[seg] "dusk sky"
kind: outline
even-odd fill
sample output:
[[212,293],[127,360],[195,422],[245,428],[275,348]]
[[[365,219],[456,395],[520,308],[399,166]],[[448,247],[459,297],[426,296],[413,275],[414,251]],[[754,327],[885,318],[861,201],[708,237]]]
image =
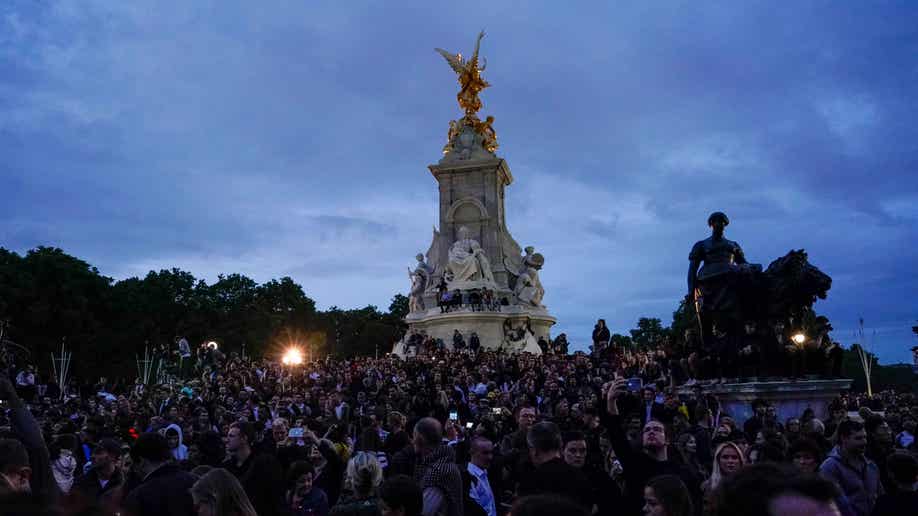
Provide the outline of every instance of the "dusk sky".
[[407,269],[417,251],[426,251],[438,214],[436,182],[426,167],[440,158],[450,120],[460,117],[455,76],[433,47],[468,54],[480,29],[487,31],[480,53],[488,60],[482,115],[495,115],[500,157],[506,159],[516,180],[507,190],[507,225],[517,241],[544,254],[545,303],[578,349],[586,347],[595,318],[604,317],[614,331],[626,333],[640,316],[659,317],[667,324],[684,293],[690,246],[709,234],[705,219],[715,209],[730,215],[727,237],[742,244],[748,260],[766,265],[793,248],[805,248],[812,263],[833,277],[833,288],[815,309],[833,320],[835,338],[849,346],[859,317],[876,336],[871,344],[884,363],[910,360],[918,308],[918,2],[415,2],[86,1],[8,0],[0,3],[0,246],[22,253],[39,245],[58,246],[118,279],[176,266],[210,282],[220,273],[241,272],[260,282],[289,274],[321,308],[376,305],[385,311],[394,293],[408,293]]

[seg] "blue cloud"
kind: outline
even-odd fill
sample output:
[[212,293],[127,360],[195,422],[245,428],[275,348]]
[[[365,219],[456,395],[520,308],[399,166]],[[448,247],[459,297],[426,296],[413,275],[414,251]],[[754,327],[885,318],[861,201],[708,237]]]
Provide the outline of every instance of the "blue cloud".
[[436,183],[425,167],[438,159],[449,120],[458,117],[454,77],[432,47],[468,52],[479,29],[488,29],[482,52],[489,58],[484,113],[494,115],[502,150],[517,180],[507,191],[508,223],[517,240],[546,254],[546,300],[576,344],[584,345],[598,316],[623,333],[641,316],[669,317],[683,291],[688,248],[705,234],[708,212],[724,209],[733,219],[729,231],[753,260],[766,263],[793,248],[807,248],[812,261],[836,278],[829,298],[816,306],[833,319],[837,338],[846,343],[859,316],[878,331],[877,348],[883,361],[909,361],[910,328],[918,317],[918,285],[912,265],[918,262],[918,188],[916,136],[918,66],[914,57],[918,8],[910,4],[785,6],[768,3],[536,5],[475,2],[433,7],[424,3],[254,6],[247,2],[34,2],[20,0],[0,5],[0,242],[19,251],[41,244],[59,245],[118,277],[176,264],[204,277],[240,270],[260,280],[291,273],[322,306],[387,306],[392,293],[407,289],[404,269],[418,250],[426,249],[438,212]]

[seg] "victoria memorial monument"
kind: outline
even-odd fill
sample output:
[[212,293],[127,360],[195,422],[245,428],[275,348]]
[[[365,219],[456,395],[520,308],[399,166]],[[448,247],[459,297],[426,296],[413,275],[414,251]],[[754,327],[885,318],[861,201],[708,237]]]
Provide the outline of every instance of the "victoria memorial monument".
[[439,223],[434,228],[431,242],[426,254],[417,254],[417,264],[408,271],[411,284],[409,298],[408,335],[419,334],[442,340],[450,346],[456,329],[467,339],[473,332],[478,335],[482,348],[537,352],[536,339],[550,340],[550,328],[556,321],[543,304],[545,292],[540,279],[540,271],[545,262],[544,256],[528,246],[524,251],[510,233],[506,223],[505,195],[514,178],[506,161],[496,155],[498,144],[491,115],[482,120],[476,115],[483,105],[478,95],[490,85],[480,76],[484,68],[478,59],[482,32],[469,59],[436,48],[457,75],[460,88],[457,99],[464,116],[450,122],[446,144],[439,162],[428,167],[439,188]]

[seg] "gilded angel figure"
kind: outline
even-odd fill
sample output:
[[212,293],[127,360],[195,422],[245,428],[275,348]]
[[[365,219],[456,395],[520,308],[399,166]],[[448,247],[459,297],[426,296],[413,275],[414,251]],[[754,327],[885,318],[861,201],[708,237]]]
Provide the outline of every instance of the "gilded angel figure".
[[485,59],[483,67],[479,68],[479,52],[480,42],[485,34],[482,30],[478,36],[473,54],[470,59],[464,60],[460,53],[452,54],[440,48],[434,49],[442,55],[457,74],[461,89],[457,96],[458,103],[465,112],[467,116],[474,117],[476,112],[481,109],[482,103],[478,95],[484,89],[491,85],[481,77],[481,73],[485,70],[487,63]]

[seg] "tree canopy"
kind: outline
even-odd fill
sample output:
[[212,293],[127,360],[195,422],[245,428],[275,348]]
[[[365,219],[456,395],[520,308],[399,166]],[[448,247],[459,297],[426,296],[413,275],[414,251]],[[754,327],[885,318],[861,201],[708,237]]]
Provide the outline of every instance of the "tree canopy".
[[407,311],[407,299],[400,295],[394,297],[388,312],[381,312],[374,306],[353,310],[342,310],[335,307],[323,312],[317,310],[315,301],[307,296],[303,288],[289,277],[274,279],[261,284],[241,274],[220,275],[212,285],[177,268],[149,272],[144,278],[134,277],[116,281],[99,273],[95,267],[56,248],[38,247],[23,255],[0,248],[0,320],[8,321],[8,338],[29,348],[33,363],[44,369],[50,368],[50,353],[58,351],[63,338],[74,353],[73,367],[78,376],[116,375],[119,371],[131,378],[136,371],[135,354],[143,355],[144,345],[172,344],[177,336],[184,336],[194,345],[210,340],[217,340],[222,348],[256,356],[277,353],[289,345],[298,344],[315,356],[330,354],[345,356],[387,350],[405,331],[402,319]]

